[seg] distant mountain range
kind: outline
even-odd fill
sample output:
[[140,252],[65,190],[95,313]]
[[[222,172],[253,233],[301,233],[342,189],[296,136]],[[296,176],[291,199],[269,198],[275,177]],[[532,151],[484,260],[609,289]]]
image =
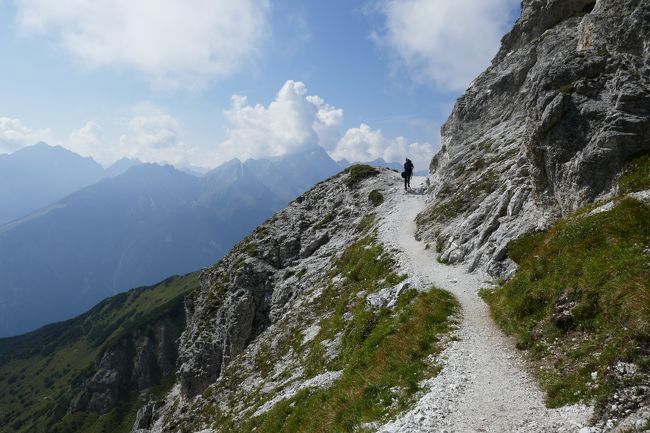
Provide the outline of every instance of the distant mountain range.
[[[186,273],[213,263],[249,232],[294,198],[318,182],[337,173],[341,169],[320,147],[310,151],[267,160],[229,161],[199,178],[168,166],[122,161],[106,171],[89,159],[67,155],[72,165],[86,163],[90,169],[64,185],[69,189],[75,184],[96,182],[22,218],[0,226],[0,336],[15,335],[48,323],[74,316],[106,297],[133,287],[153,283],[169,275]],[[28,151],[43,159],[42,153],[62,153],[60,148],[47,149],[40,145]],[[24,166],[38,167],[28,161],[14,170],[16,180]],[[46,183],[40,174],[33,190]],[[61,187],[49,195],[62,194],[65,188]],[[43,161],[40,166],[57,165]]]
[[7,155],[0,155],[0,224],[6,223],[27,215],[64,197],[73,192],[97,182],[103,178],[119,175],[131,166],[140,164],[140,161],[125,158],[105,169],[91,158],[86,158],[61,147],[48,145],[42,142],[35,145],[26,147]]

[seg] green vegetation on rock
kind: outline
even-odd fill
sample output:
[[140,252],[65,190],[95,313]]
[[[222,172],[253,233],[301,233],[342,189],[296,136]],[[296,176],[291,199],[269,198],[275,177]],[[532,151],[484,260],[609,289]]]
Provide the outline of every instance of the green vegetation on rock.
[[384,198],[380,191],[376,190],[372,190],[369,194],[368,199],[369,197],[369,201],[376,207],[383,203],[384,199]]
[[619,189],[621,193],[630,193],[650,189],[650,154],[647,154],[635,159],[629,163],[620,180],[619,181]]
[[360,182],[365,179],[372,177],[378,174],[379,172],[377,169],[368,165],[361,164],[357,164],[349,167],[343,171],[348,174],[344,181],[345,185],[351,188],[355,186]]
[[[639,368],[637,379],[627,378],[632,381],[650,375],[650,208],[649,204],[623,197],[613,209],[591,215],[582,213],[562,221],[546,232],[527,235],[510,243],[508,249],[509,256],[520,265],[516,275],[500,288],[482,292],[497,322],[505,330],[516,337],[519,347],[528,349],[536,366],[535,373],[547,393],[549,406],[558,406],[579,401],[607,401],[623,384],[611,373],[618,362],[633,363]],[[642,177],[634,164],[623,178],[638,179]],[[628,184],[640,185],[635,181]]]
[[[270,374],[270,366],[279,361],[273,357],[285,355],[290,346],[302,359],[306,377],[313,377],[328,371],[341,371],[341,377],[328,388],[308,388],[287,399],[280,401],[260,416],[236,420],[214,408],[207,411],[214,419],[212,427],[221,432],[243,433],[292,432],[346,432],[365,431],[360,427],[364,422],[384,421],[407,408],[413,401],[422,380],[436,375],[440,367],[430,359],[442,351],[444,338],[454,324],[451,318],[457,311],[457,304],[451,294],[434,288],[427,292],[419,292],[413,289],[403,290],[394,309],[370,307],[366,301],[369,294],[398,285],[405,277],[394,273],[394,259],[376,240],[374,234],[366,232],[365,236],[348,247],[339,258],[334,260],[327,279],[344,278],[337,283],[328,283],[319,298],[314,300],[312,310],[320,317],[318,334],[303,346],[301,334],[293,334],[293,341],[281,343],[288,347],[274,355],[267,346],[262,346],[254,362],[266,374]],[[337,352],[332,356],[325,347],[333,341],[340,341]],[[372,226],[372,216],[363,224]],[[264,403],[263,399],[255,404],[256,408]]]

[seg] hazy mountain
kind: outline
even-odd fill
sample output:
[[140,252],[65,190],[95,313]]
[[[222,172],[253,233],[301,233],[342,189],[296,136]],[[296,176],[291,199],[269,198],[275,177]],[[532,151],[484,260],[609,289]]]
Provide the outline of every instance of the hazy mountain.
[[73,192],[98,181],[104,176],[104,169],[91,158],[85,158],[61,147],[53,147],[41,142],[35,145],[23,148],[11,154],[5,155],[0,155],[0,204],[0,224],[12,221],[64,197]]
[[117,161],[107,168],[105,170],[104,177],[110,177],[117,176],[125,172],[130,168],[142,164],[141,160],[128,158],[124,157]]
[[26,217],[0,227],[0,335],[14,335],[53,321],[65,319],[81,312],[103,298],[132,287],[152,283],[171,274],[180,274],[206,266],[219,258],[247,233],[317,181],[335,173],[338,167],[323,151],[289,156],[268,161],[231,161],[213,170],[201,178],[182,172],[170,166],[147,164],[136,165],[120,175],[104,179]]

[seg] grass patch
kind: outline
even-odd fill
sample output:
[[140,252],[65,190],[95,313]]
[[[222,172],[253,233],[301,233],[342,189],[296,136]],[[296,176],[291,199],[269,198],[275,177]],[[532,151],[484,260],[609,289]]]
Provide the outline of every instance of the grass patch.
[[334,211],[332,211],[327,214],[321,221],[317,223],[314,227],[315,230],[320,230],[324,228],[335,219],[336,215]]
[[376,207],[383,203],[384,202],[384,198],[380,191],[376,190],[372,190],[369,194],[368,198],[371,203]]
[[619,189],[620,193],[625,194],[650,189],[650,154],[646,154],[631,161],[623,173],[619,182]]
[[356,164],[358,165],[353,165],[345,169],[344,172],[348,174],[344,181],[344,182],[347,187],[352,188],[365,179],[375,176],[380,172],[377,169],[368,165],[360,164]]
[[[650,270],[648,266],[650,246],[650,206],[632,199],[623,199],[615,209],[595,215],[564,220],[546,232],[527,235],[509,244],[508,253],[520,266],[514,278],[498,289],[481,293],[488,303],[497,322],[506,332],[515,336],[520,348],[528,349],[536,365],[535,372],[547,394],[549,406],[557,406],[582,401],[605,401],[615,392],[616,386],[607,376],[607,368],[619,361],[637,363],[642,373],[650,373]],[[595,381],[590,375],[597,372]]]
[[419,389],[419,381],[436,373],[437,368],[431,365],[427,359],[430,354],[437,354],[441,349],[439,342],[441,334],[448,332],[450,325],[448,317],[455,312],[456,305],[450,293],[434,289],[426,293],[418,293],[414,290],[407,291],[400,297],[396,315],[387,310],[369,311],[360,306],[355,309],[354,318],[346,328],[343,340],[341,365],[345,365],[341,379],[328,389],[320,390],[304,390],[291,399],[278,403],[268,412],[241,425],[235,432],[279,433],[302,432],[357,432],[359,424],[379,420],[403,410],[412,402],[412,398]]
[[365,233],[369,231],[374,225],[376,220],[376,215],[374,214],[370,214],[363,217],[356,227],[356,230],[361,233]]
[[567,84],[561,85],[558,90],[562,93],[567,94],[573,94],[575,91],[575,86],[573,83],[569,83]]
[[[306,377],[312,377],[327,371],[342,370],[342,377],[328,389],[306,389],[289,399],[279,402],[267,412],[257,417],[237,421],[217,410],[212,416],[213,426],[217,431],[229,433],[357,432],[361,423],[383,420],[404,410],[412,403],[422,380],[436,374],[440,368],[430,359],[442,350],[441,337],[454,326],[449,317],[457,312],[457,303],[449,293],[435,289],[422,294],[413,289],[403,292],[394,309],[372,309],[365,304],[367,295],[386,287],[393,287],[406,277],[395,274],[393,257],[369,234],[349,246],[340,257],[332,262],[329,278],[339,275],[346,277],[341,284],[329,284],[318,299],[314,301],[313,310],[321,317],[318,334],[309,342],[299,348]],[[340,341],[337,353],[333,357],[327,354],[324,343],[336,339]],[[263,353],[258,360],[262,363],[274,362]],[[368,224],[372,224],[373,218],[367,218]]]
[[440,223],[447,222],[456,217],[470,208],[469,201],[464,197],[457,196],[440,202],[419,214],[416,218],[416,223],[418,227],[423,226],[429,223],[436,222]]

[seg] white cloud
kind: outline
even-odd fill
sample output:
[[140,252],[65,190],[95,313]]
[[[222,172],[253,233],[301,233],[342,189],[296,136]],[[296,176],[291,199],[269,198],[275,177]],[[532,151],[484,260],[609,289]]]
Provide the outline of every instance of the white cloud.
[[40,141],[53,142],[52,132],[48,129],[38,130],[32,130],[23,124],[19,119],[4,117],[0,117],[0,153],[11,153],[25,146],[32,145]]
[[115,149],[108,146],[103,137],[100,125],[94,121],[88,121],[85,125],[78,129],[72,131],[65,145],[68,149],[83,156],[90,156],[98,162],[106,165],[111,163],[116,159],[114,153]]
[[19,29],[28,34],[40,34],[52,36],[61,46],[84,64],[91,67],[112,66],[131,68],[144,74],[157,86],[201,86],[211,78],[232,75],[254,59],[267,31],[268,0],[57,0],[17,0]]
[[513,9],[520,0],[380,0],[378,9],[385,18],[385,29],[371,36],[382,46],[387,47],[394,56],[394,67],[398,70],[404,70],[415,82],[432,84],[444,90],[453,91],[464,90],[473,78],[488,66],[499,47],[501,38],[506,30]]
[[245,96],[233,95],[230,109],[226,110],[225,115],[231,125],[227,139],[217,146],[217,151],[213,158],[216,164],[236,157],[241,159],[271,157],[294,153],[318,145],[330,150],[334,147],[339,137],[339,129],[343,116],[343,111],[327,104],[319,97],[307,94],[305,83],[289,80],[281,88],[272,102],[267,106],[260,104],[250,106]]
[[430,160],[434,153],[434,146],[428,143],[410,143],[403,136],[391,139],[384,136],[381,130],[374,130],[366,124],[361,124],[359,128],[349,128],[330,154],[336,160],[346,159],[350,162],[363,162],[381,158],[389,162],[402,161],[407,157],[411,159],[418,170],[427,169]]
[[342,137],[343,110],[329,105],[319,96],[307,94],[307,89],[304,83],[289,80],[285,83],[268,107],[261,104],[250,105],[245,96],[233,95],[231,108],[224,113],[232,126],[228,133],[228,138],[217,146],[217,151],[211,159],[214,165],[236,157],[242,160],[278,156],[305,150],[317,145],[321,146],[336,160],[346,159],[352,162],[365,162],[380,158],[390,162],[401,161],[406,157],[411,158],[419,169],[426,168],[434,152],[433,146],[428,143],[410,143],[403,137],[391,139],[384,136],[380,130],[374,130],[364,123],[358,128],[348,129]]
[[118,148],[113,154],[121,157],[136,158],[146,162],[165,162],[173,164],[186,164],[193,150],[184,143],[180,124],[174,117],[160,109],[149,109],[129,119],[127,127],[127,133],[120,136]]

